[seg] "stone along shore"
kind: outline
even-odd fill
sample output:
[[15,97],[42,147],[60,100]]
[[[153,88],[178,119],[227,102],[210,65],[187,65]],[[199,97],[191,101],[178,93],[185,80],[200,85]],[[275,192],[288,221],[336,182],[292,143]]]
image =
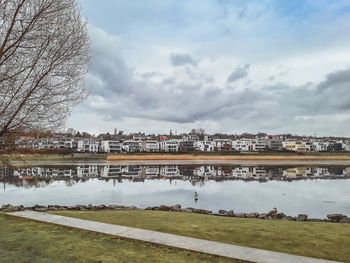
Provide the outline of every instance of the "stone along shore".
[[179,204],[171,206],[164,205],[148,207],[144,209],[133,206],[109,205],[79,205],[71,206],[49,205],[48,206],[38,205],[27,207],[21,206],[13,206],[10,204],[1,206],[0,211],[7,212],[30,210],[41,212],[50,211],[63,211],[67,210],[84,211],[92,211],[115,210],[148,210],[163,211],[176,212],[195,213],[207,215],[227,217],[245,218],[249,218],[267,220],[280,220],[293,221],[316,222],[327,222],[346,223],[350,223],[350,217],[342,214],[328,214],[326,219],[311,218],[306,214],[300,214],[297,216],[289,216],[278,212],[276,208],[266,213],[236,213],[232,210],[229,211],[221,209],[216,213],[209,210],[193,208],[192,207],[182,208]]

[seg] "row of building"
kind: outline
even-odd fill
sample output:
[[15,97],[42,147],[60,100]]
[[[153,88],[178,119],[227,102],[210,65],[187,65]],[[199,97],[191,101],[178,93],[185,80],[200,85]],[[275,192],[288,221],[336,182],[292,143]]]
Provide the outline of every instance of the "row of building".
[[181,138],[168,138],[165,136],[160,136],[156,138],[149,139],[145,138],[134,138],[123,140],[92,138],[69,138],[65,137],[41,138],[23,137],[16,142],[21,148],[40,149],[71,149],[77,152],[100,152],[109,153],[132,152],[222,152],[239,151],[237,152],[252,151],[258,152],[265,151],[288,151],[303,152],[314,151],[319,152],[350,151],[350,141],[344,140],[332,140],[323,138],[285,139],[282,136],[273,138],[269,137],[252,139],[250,138],[225,139],[221,138],[211,138],[205,135],[202,140],[192,136],[184,136]]

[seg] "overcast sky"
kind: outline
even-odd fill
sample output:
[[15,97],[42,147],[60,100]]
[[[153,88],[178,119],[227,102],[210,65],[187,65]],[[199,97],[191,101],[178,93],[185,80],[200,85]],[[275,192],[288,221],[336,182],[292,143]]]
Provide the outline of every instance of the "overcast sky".
[[90,96],[81,104],[76,107],[66,126],[94,133],[113,132],[114,128],[127,132],[138,131],[157,134],[170,131],[188,132],[193,128],[203,127],[207,132],[240,133],[244,132],[289,133],[304,135],[331,135],[350,136],[350,0],[275,1],[194,0],[98,0],[80,0],[82,8],[88,19],[93,57],[87,79]]

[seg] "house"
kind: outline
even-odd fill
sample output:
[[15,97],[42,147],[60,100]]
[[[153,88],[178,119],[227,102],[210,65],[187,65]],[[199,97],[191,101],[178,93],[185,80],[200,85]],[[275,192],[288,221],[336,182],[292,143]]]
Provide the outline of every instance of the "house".
[[166,141],[161,141],[160,143],[160,147],[161,151],[168,152],[178,152],[179,148],[179,146],[178,141],[168,140]]
[[292,140],[288,140],[283,142],[283,147],[288,150],[293,151],[306,151],[306,143],[302,141]]
[[230,139],[216,139],[214,140],[215,144],[215,148],[213,148],[217,151],[231,151],[232,149],[232,140]]
[[143,141],[143,147],[146,152],[159,152],[160,148],[160,143],[158,141],[154,140],[146,140],[148,141]]
[[195,146],[196,150],[206,152],[210,152],[214,151],[215,146],[215,142],[211,141],[197,141],[195,144]]
[[236,139],[238,140],[233,140],[232,143],[232,149],[238,151],[249,151],[250,147],[250,140],[246,139]]
[[268,148],[274,151],[281,151],[283,150],[283,146],[282,139],[278,138],[271,138],[273,139],[269,139],[268,144]]
[[142,146],[140,142],[138,141],[126,140],[128,141],[124,141],[122,147],[123,151],[130,152],[141,152],[142,150]]
[[118,141],[112,140],[104,140],[106,141],[101,141],[101,148],[100,148],[102,152],[111,153],[120,153],[122,150],[122,143]]
[[267,140],[263,140],[257,139],[259,140],[252,140],[250,141],[249,150],[254,151],[265,151],[268,146],[268,142]]
[[98,152],[99,148],[98,142],[94,141],[95,140],[85,139],[81,139],[83,140],[78,140],[77,145],[77,151],[80,152]]
[[182,152],[192,152],[196,150],[195,144],[197,143],[194,141],[183,141],[179,143],[179,151]]

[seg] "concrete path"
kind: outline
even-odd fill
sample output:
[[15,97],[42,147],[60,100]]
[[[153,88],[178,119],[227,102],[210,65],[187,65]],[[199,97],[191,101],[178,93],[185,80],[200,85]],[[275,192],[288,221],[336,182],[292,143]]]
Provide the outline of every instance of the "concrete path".
[[328,263],[336,261],[331,261],[311,258],[282,253],[274,252],[265,250],[233,245],[217,242],[182,236],[141,229],[91,221],[56,215],[31,211],[21,211],[17,212],[7,213],[7,215],[60,225],[115,236],[147,242],[199,252],[253,262],[276,263],[297,263]]

